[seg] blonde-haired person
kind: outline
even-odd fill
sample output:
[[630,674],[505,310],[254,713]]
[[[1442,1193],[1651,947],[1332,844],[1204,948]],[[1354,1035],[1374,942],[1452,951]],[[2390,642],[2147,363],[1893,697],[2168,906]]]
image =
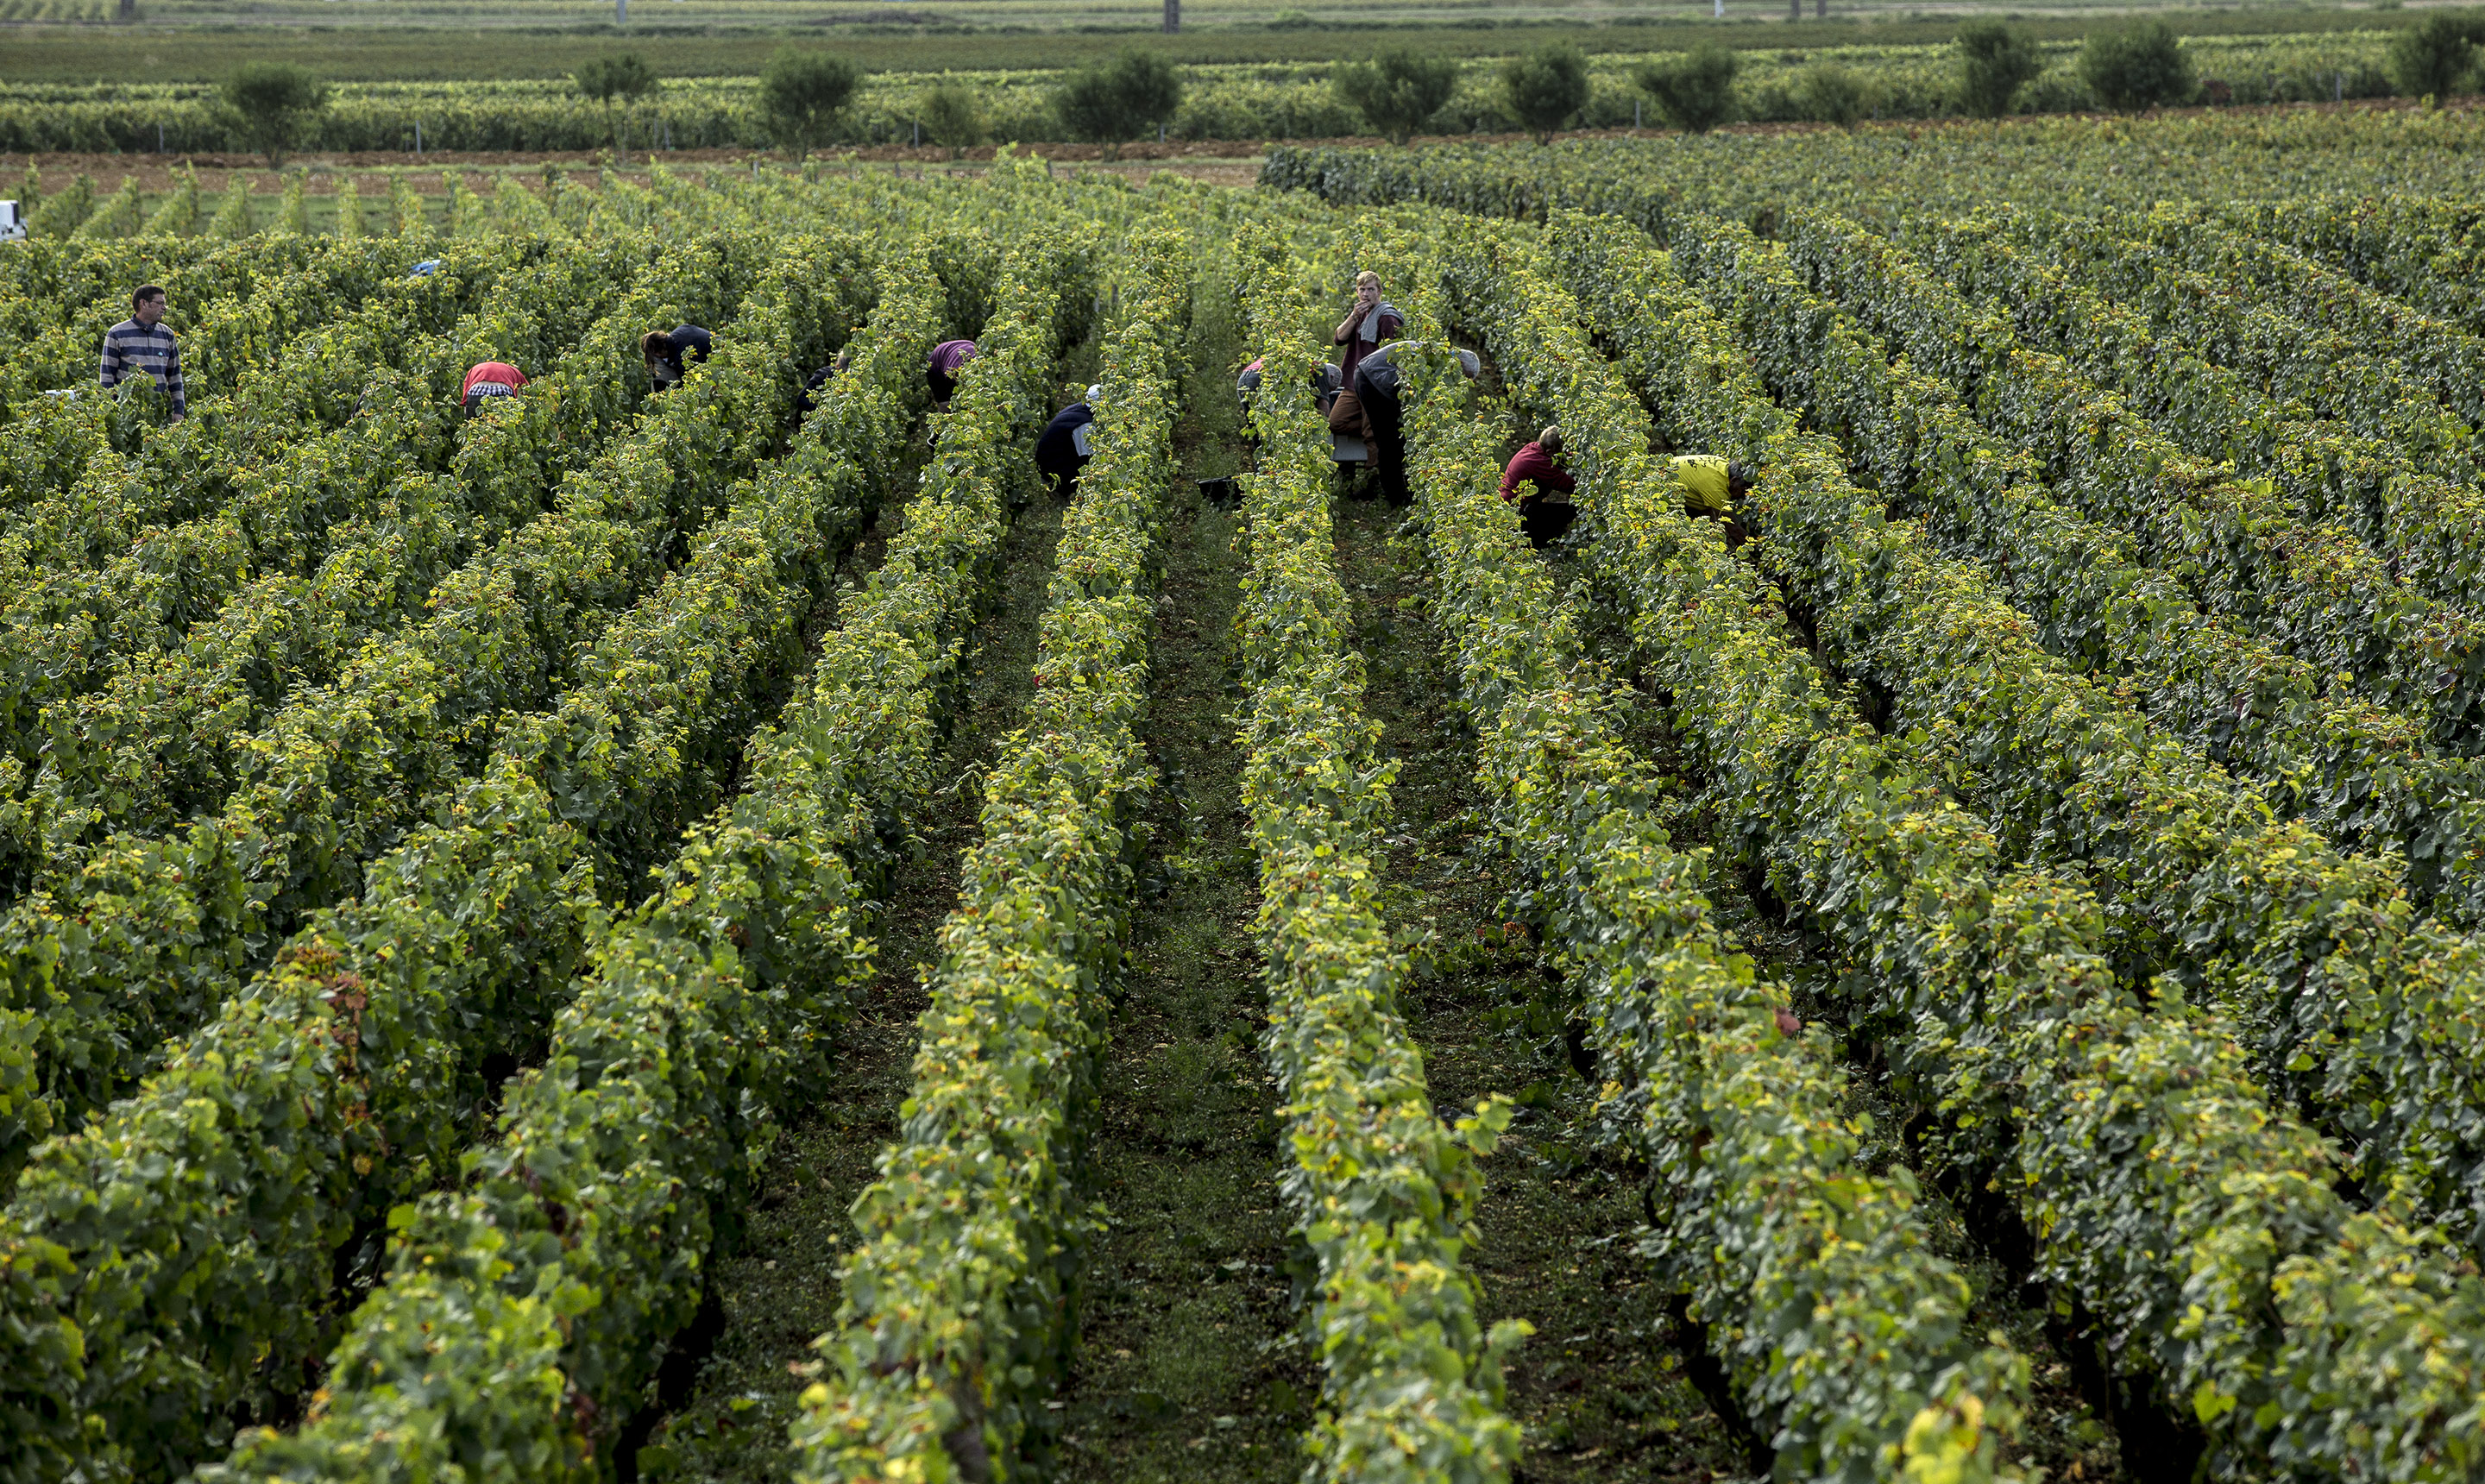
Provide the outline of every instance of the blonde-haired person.
[[1542,550],[1568,531],[1575,518],[1576,508],[1569,499],[1576,490],[1576,480],[1561,463],[1565,443],[1559,426],[1547,426],[1507,463],[1500,489],[1501,497],[1516,506],[1522,531],[1534,548]]
[[1354,390],[1355,372],[1364,356],[1404,334],[1403,315],[1381,298],[1381,281],[1377,273],[1365,269],[1355,277],[1355,304],[1333,333],[1333,344],[1338,345],[1341,391],[1329,406],[1329,421],[1332,431],[1358,437],[1370,436],[1360,401]]

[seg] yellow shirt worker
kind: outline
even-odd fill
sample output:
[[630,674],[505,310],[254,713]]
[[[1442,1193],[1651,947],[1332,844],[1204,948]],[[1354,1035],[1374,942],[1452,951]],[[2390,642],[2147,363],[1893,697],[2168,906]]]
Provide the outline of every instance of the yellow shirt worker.
[[1680,455],[1672,459],[1676,482],[1680,489],[1686,510],[1697,514],[1727,515],[1751,483],[1744,470],[1721,456],[1710,454]]

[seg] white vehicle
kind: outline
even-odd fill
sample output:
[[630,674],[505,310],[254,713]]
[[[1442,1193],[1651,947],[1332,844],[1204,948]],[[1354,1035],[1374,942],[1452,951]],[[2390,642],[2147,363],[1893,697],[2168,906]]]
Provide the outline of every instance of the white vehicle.
[[0,200],[0,241],[22,240],[27,236],[25,219],[15,200]]

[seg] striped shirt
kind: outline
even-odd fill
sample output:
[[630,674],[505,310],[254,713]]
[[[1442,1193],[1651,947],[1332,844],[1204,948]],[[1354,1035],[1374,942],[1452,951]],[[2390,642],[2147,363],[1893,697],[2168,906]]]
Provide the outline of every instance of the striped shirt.
[[132,318],[116,325],[107,332],[102,343],[99,372],[100,385],[107,389],[119,385],[126,376],[143,373],[150,378],[170,398],[176,415],[186,413],[186,399],[177,337],[161,322],[150,328]]

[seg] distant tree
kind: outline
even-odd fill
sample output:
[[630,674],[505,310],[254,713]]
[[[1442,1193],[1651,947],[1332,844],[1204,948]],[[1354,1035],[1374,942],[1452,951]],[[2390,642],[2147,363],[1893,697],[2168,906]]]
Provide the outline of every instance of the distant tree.
[[634,51],[592,59],[574,72],[573,80],[581,95],[602,105],[608,124],[608,138],[616,150],[620,147],[615,102],[633,102],[655,92],[660,82],[648,61]]
[[1448,102],[1455,89],[1459,67],[1449,58],[1428,57],[1404,46],[1380,52],[1372,62],[1342,64],[1333,75],[1332,87],[1340,101],[1356,110],[1394,144],[1403,145]]
[[1808,66],[1795,79],[1792,91],[1796,104],[1806,118],[1852,129],[1871,107],[1871,87],[1865,78],[1853,69],[1832,61]]
[[1961,71],[1961,98],[1969,114],[1995,119],[2008,113],[2019,90],[2041,73],[2043,62],[2035,42],[1998,20],[1979,20],[1963,26],[1957,36]]
[[262,153],[272,170],[281,164],[283,154],[300,138],[306,124],[328,107],[330,88],[306,69],[290,63],[253,62],[236,67],[222,86],[222,101],[250,146]]
[[1120,144],[1166,125],[1178,110],[1182,94],[1181,79],[1169,60],[1134,47],[1126,47],[1108,63],[1072,70],[1055,91],[1052,103],[1071,137],[1101,144],[1108,157],[1116,153]]
[[2424,18],[2418,25],[2399,32],[2388,49],[2387,68],[2395,88],[2404,96],[2442,98],[2461,90],[2475,67],[2477,45],[2485,37],[2485,26],[2471,18],[2436,13]]
[[1501,70],[1505,104],[1523,128],[1535,135],[1540,143],[1548,143],[1552,134],[1585,108],[1590,96],[1586,60],[1576,46],[1567,43],[1548,43],[1509,61]]
[[987,126],[977,95],[966,86],[941,85],[925,90],[917,98],[916,115],[923,128],[934,143],[949,148],[953,161],[961,157],[966,149],[983,142]]
[[2195,92],[2194,66],[2167,22],[2151,19],[2091,36],[2083,46],[2080,63],[2082,73],[2100,101],[2112,110],[2136,113],[2151,107],[2183,102]]
[[1730,119],[1734,111],[1733,83],[1740,63],[1734,51],[1713,42],[1704,42],[1677,59],[1641,66],[1634,73],[1634,83],[1652,98],[1661,119],[1690,133],[1704,133]]
[[860,69],[846,58],[782,46],[772,55],[761,77],[760,104],[779,141],[792,143],[803,155],[825,140],[837,115],[847,107],[861,81]]

